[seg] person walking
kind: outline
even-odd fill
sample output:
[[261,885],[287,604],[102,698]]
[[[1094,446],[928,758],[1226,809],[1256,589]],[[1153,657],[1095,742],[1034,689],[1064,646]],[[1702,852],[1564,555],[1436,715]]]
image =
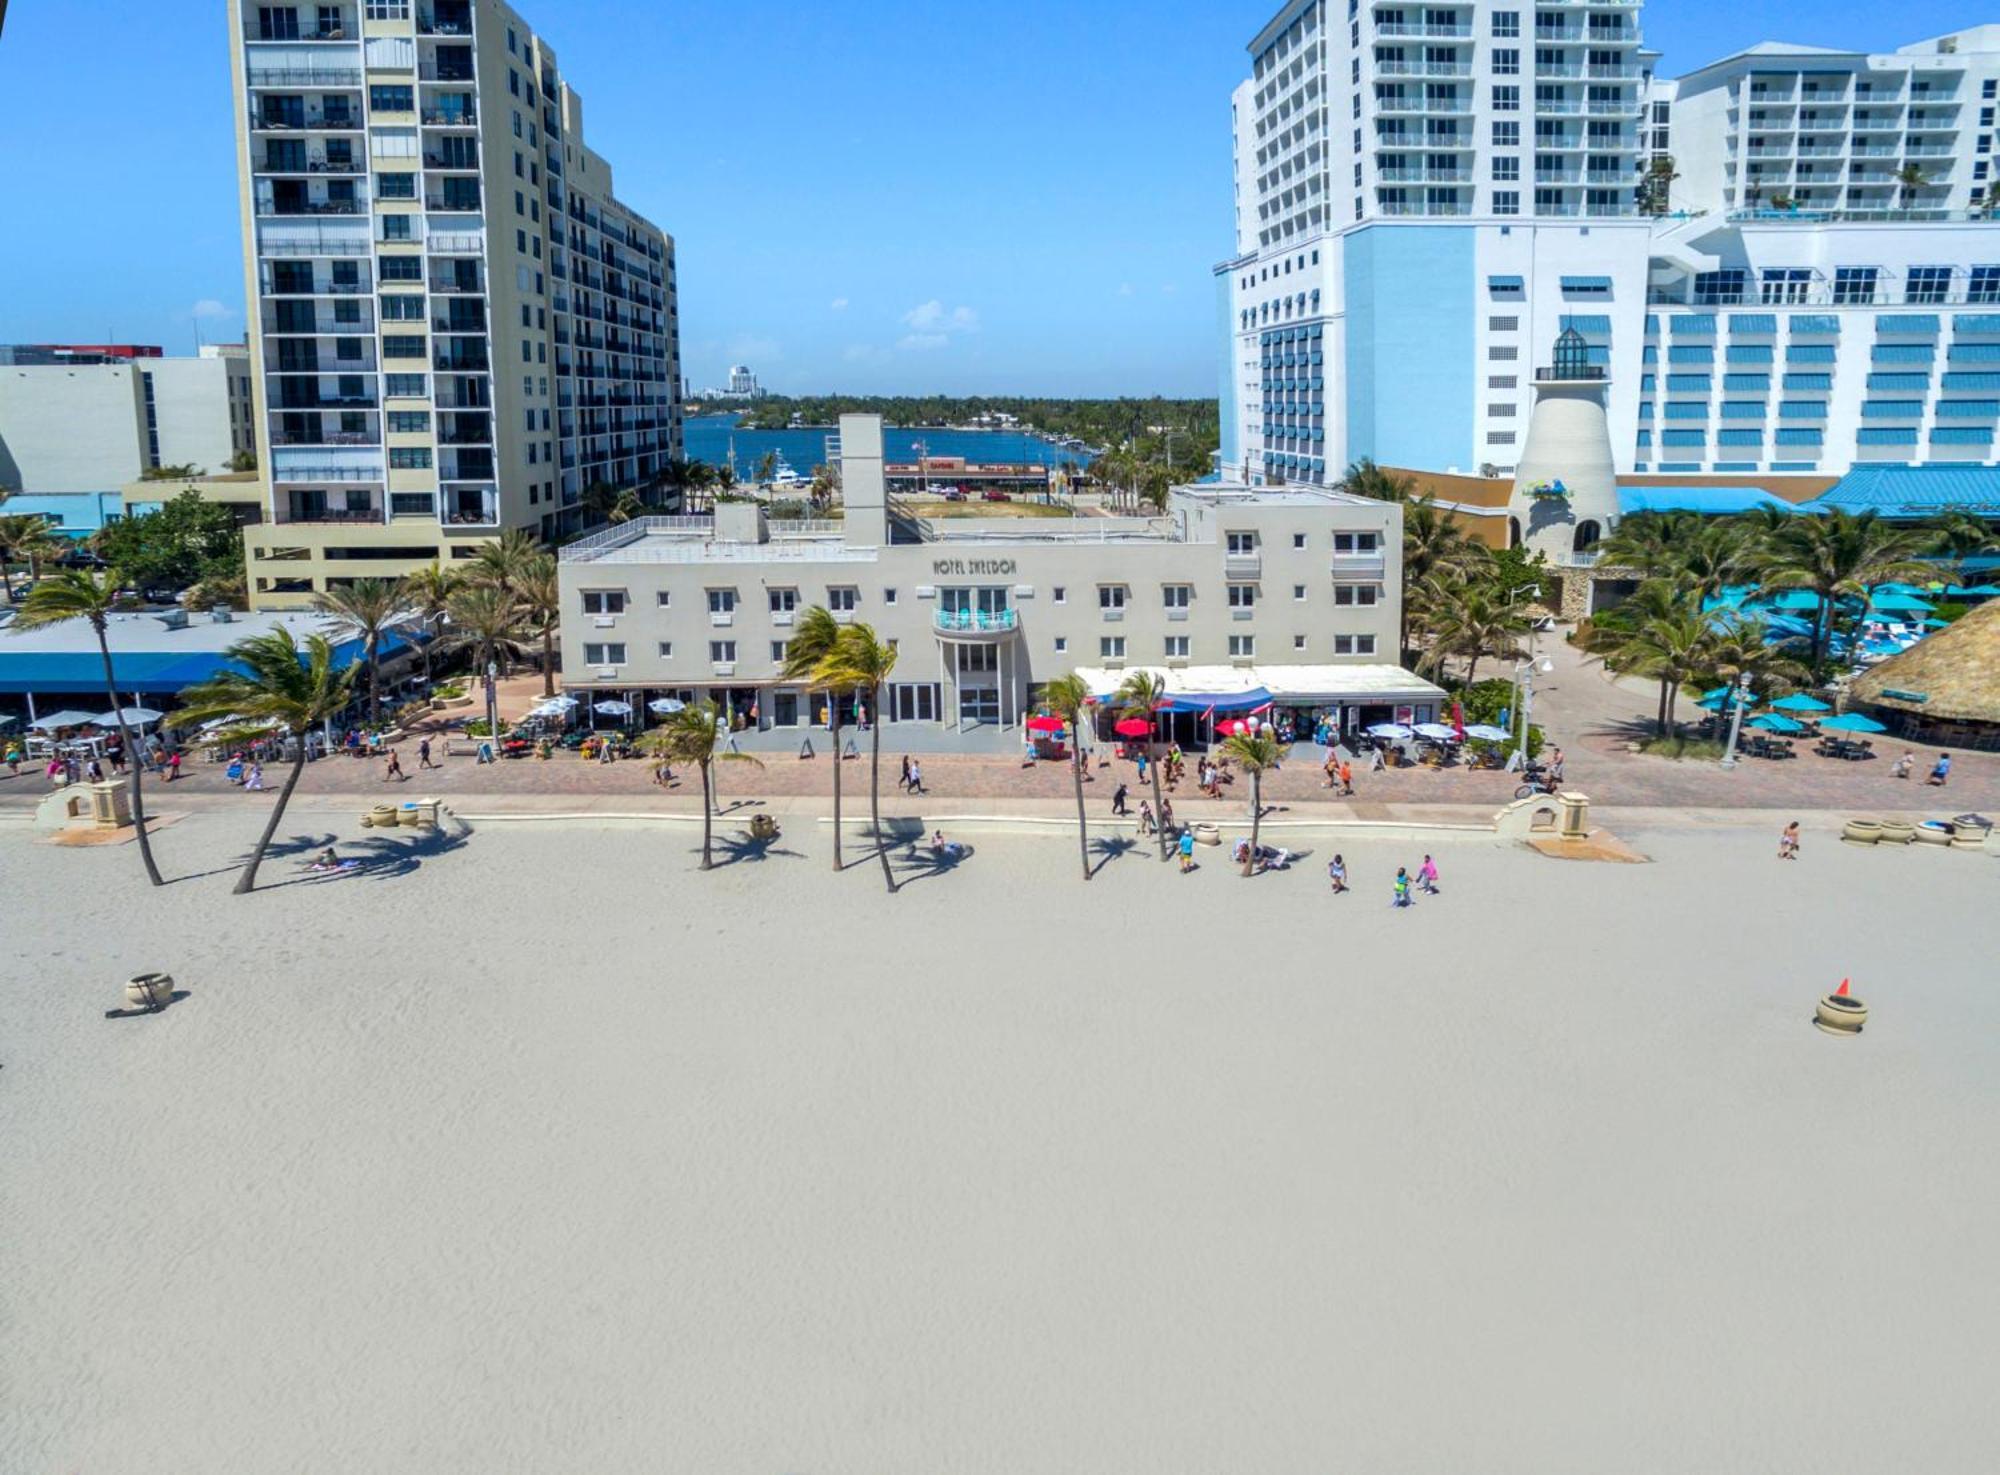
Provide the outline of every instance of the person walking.
[[1904,754],[1895,760],[1890,771],[1890,777],[1894,779],[1905,780],[1909,778],[1915,763],[1914,753],[1906,750]]
[[1143,785],[1147,782],[1148,760],[1146,753],[1142,752],[1137,755],[1136,761],[1137,765],[1137,778],[1139,783]]
[[1781,835],[1778,851],[1778,858],[1782,860],[1795,860],[1798,856],[1800,845],[1800,824],[1795,820],[1786,826]]
[[1337,853],[1327,865],[1331,892],[1340,895],[1348,890],[1347,871],[1343,856]]
[[1176,831],[1176,823],[1170,798],[1163,796],[1159,819],[1160,827],[1170,835]]
[[1432,856],[1426,854],[1418,873],[1418,883],[1427,895],[1438,895],[1438,869]]
[[926,794],[920,760],[912,760],[910,767],[910,792],[916,794]]
[[1329,752],[1324,763],[1324,770],[1325,778],[1322,786],[1331,789],[1336,787],[1339,782],[1339,761],[1336,754]]
[[1557,792],[1563,780],[1564,754],[1561,746],[1554,746],[1552,750],[1547,773],[1547,781],[1551,793]]
[[1943,752],[1938,758],[1926,782],[1928,786],[1942,787],[1946,786],[1951,766],[1951,755]]
[[166,761],[166,782],[173,782],[179,777],[182,761],[182,752],[177,748],[168,755]]
[[6,747],[4,760],[9,768],[11,777],[19,777],[20,768],[24,755],[22,748],[14,741],[10,740]]
[[902,757],[899,781],[899,786],[906,794],[911,787],[912,777],[912,765],[910,757],[906,754]]
[[1121,781],[1117,786],[1112,797],[1111,812],[1115,817],[1126,817],[1129,813],[1127,804],[1128,798],[1128,787]]
[[[248,766],[244,785],[245,791],[263,791],[265,787],[261,763],[253,760]],[[392,754],[392,764],[394,759]]]
[[432,759],[432,746],[431,739],[427,736],[420,740],[418,747],[419,763],[420,771],[442,767]]
[[1190,872],[1194,867],[1194,842],[1193,831],[1189,829],[1181,834],[1177,843],[1180,871],[1184,874]]
[[115,741],[107,747],[113,775],[123,777],[126,771],[126,759],[123,744]]
[[1137,831],[1140,837],[1149,837],[1156,833],[1156,821],[1149,800],[1142,798],[1139,813]]
[[88,781],[95,784],[104,782],[105,775],[99,760],[92,759],[88,766],[87,775]]
[[1399,867],[1393,883],[1392,898],[1392,908],[1407,908],[1413,904],[1410,878],[1405,867]]
[[240,785],[244,774],[244,762],[242,754],[233,754],[225,770],[225,776],[228,782],[234,785]]
[[1350,797],[1354,796],[1353,779],[1353,773],[1350,760],[1342,759],[1339,766],[1339,775],[1342,797]]
[[401,766],[398,749],[390,748],[387,753],[384,781],[406,781],[407,776]]

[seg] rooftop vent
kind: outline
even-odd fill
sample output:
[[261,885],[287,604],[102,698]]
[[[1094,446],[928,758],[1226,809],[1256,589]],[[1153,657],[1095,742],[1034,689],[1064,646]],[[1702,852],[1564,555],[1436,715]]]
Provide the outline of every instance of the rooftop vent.
[[219,624],[233,623],[233,613],[229,608],[219,606],[211,609],[208,613],[212,623]]
[[185,630],[189,624],[187,612],[181,609],[173,609],[160,612],[156,617],[166,630]]

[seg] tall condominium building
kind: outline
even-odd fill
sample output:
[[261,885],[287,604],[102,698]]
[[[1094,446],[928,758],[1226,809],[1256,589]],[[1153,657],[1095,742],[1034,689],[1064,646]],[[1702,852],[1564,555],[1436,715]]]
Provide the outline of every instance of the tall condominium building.
[[510,527],[551,539],[585,524],[587,489],[642,486],[682,448],[673,241],[614,196],[611,166],[585,143],[581,99],[561,76],[553,48],[502,0],[341,0],[328,4],[229,3],[256,415],[267,443],[268,517],[248,543],[251,600],[260,607],[302,603],[331,583],[468,557]]
[[1979,27],[1881,56],[1766,43],[1670,82],[1642,44],[1638,4],[1620,0],[1486,0],[1436,5],[1294,0],[1251,42],[1251,77],[1233,94],[1236,256],[1215,269],[1224,314],[1223,468],[1252,483],[1327,483],[1354,461],[1508,478],[1519,460],[1537,372],[1566,328],[1581,335],[1590,369],[1602,376],[1619,471],[1835,474],[1856,460],[1991,461],[1995,404],[1984,364],[2000,367],[2000,316],[1934,308],[2000,304],[2000,239],[1990,215],[2000,27]]

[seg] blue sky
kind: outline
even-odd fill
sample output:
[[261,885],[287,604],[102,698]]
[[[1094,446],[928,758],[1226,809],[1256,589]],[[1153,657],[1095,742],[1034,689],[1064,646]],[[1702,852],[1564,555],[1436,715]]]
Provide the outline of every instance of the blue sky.
[[[585,99],[586,136],[613,161],[619,195],[677,236],[685,368],[698,387],[742,359],[779,391],[1212,394],[1216,377],[1216,308],[1209,268],[1231,252],[1227,101],[1244,68],[1243,46],[1275,4],[1211,0],[1016,0],[1008,5],[841,0],[759,6],[703,0],[519,0]],[[243,290],[222,0],[22,0],[0,37],[0,160],[6,160],[0,236],[0,341],[141,341],[188,353],[196,340],[241,337]],[[1643,21],[1670,74],[1763,38],[1881,50],[1988,18],[1960,4],[1653,0]]]

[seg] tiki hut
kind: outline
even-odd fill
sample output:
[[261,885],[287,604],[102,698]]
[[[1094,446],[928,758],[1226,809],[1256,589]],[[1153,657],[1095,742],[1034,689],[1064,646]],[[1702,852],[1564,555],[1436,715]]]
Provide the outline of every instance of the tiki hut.
[[1921,740],[1969,748],[2000,748],[2000,599],[1974,610],[1903,652],[1863,672],[1853,683],[1851,699],[1903,734]]

